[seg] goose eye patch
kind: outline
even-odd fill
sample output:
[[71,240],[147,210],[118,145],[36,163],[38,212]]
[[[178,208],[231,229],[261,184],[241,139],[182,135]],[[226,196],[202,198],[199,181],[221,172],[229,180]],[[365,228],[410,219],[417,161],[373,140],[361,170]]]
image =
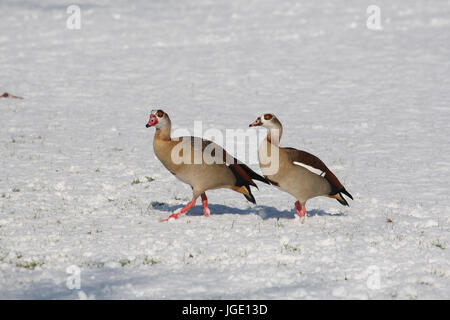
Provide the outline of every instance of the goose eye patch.
[[269,120],[272,119],[272,115],[270,114],[265,114],[264,117],[265,120]]
[[158,110],[157,112],[157,116],[160,118],[163,117],[164,113],[162,110]]

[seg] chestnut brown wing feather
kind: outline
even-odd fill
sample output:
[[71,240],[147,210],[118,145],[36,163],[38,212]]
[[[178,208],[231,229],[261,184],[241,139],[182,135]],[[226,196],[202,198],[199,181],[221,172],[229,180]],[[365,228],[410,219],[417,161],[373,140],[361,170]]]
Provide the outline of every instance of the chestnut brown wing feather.
[[289,159],[293,162],[297,162],[302,163],[308,166],[312,167],[321,171],[325,174],[324,177],[330,184],[332,189],[330,195],[333,195],[337,193],[342,191],[344,188],[338,179],[324,163],[324,162],[317,157],[309,153],[304,151],[291,148],[282,148],[288,151]]

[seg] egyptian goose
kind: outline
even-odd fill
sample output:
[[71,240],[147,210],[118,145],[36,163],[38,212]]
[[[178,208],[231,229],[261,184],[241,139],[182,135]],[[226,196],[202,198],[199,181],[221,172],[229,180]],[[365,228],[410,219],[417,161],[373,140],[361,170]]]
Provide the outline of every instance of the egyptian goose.
[[253,171],[248,166],[234,158],[218,145],[210,141],[195,137],[187,137],[171,138],[171,121],[167,113],[162,110],[152,110],[151,115],[146,127],[156,127],[153,143],[154,152],[158,158],[167,169],[180,180],[190,185],[193,191],[193,198],[186,206],[179,211],[174,213],[162,221],[166,221],[177,218],[195,206],[196,199],[201,196],[205,216],[209,216],[210,212],[208,208],[208,203],[205,191],[220,188],[228,188],[244,195],[247,200],[253,203],[256,203],[255,199],[251,192],[250,185],[258,188],[252,179],[257,180],[269,184],[267,180]]
[[304,223],[306,211],[306,201],[317,196],[325,196],[335,199],[343,205],[350,206],[342,194],[344,194],[353,200],[352,196],[343,186],[338,179],[320,159],[310,153],[292,148],[282,147],[279,145],[283,130],[282,125],[275,115],[271,114],[264,114],[249,125],[251,127],[262,126],[268,129],[267,137],[261,142],[258,152],[258,156],[261,170],[265,178],[272,184],[295,197],[297,200],[295,204],[296,211],[302,223]]

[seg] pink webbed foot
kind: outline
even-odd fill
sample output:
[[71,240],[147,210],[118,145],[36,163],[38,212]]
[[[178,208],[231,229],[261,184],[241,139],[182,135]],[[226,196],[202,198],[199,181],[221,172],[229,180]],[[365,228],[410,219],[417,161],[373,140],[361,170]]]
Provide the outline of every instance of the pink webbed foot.
[[168,221],[171,219],[178,219],[181,215],[185,213],[195,206],[196,200],[196,198],[193,198],[186,206],[179,211],[174,213],[167,218],[160,221],[161,222]]
[[296,203],[295,201],[295,206],[298,217],[299,216],[301,224],[303,224],[305,223],[306,211],[306,206],[304,205],[302,206],[298,200]]

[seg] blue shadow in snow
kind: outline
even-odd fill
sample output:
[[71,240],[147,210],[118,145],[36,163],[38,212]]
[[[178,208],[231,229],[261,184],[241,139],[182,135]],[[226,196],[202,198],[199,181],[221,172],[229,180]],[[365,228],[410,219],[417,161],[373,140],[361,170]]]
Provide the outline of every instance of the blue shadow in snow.
[[[209,204],[209,208],[212,215],[232,214],[243,215],[256,214],[264,220],[275,218],[290,219],[294,219],[296,214],[295,209],[281,211],[273,207],[261,205],[257,205],[246,209],[241,209],[218,204]],[[181,205],[170,205],[166,203],[156,202],[152,202],[148,207],[147,211],[151,208],[161,211],[172,213],[179,209],[184,207],[185,204]],[[334,214],[328,213],[322,210],[316,209],[307,210],[307,217],[320,216],[343,216],[345,215],[341,212]],[[197,203],[197,205],[186,213],[187,216],[203,216],[203,207]]]

